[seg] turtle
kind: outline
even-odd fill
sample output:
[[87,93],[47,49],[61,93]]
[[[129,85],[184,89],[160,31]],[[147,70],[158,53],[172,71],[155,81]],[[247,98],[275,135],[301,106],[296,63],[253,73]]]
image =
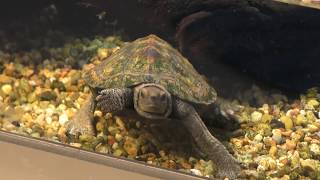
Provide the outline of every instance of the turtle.
[[[88,86],[92,89],[90,96],[71,120],[67,124],[67,132],[72,135],[87,134],[94,135],[93,115],[95,108],[99,108],[101,111],[115,113],[124,111],[127,109],[135,110],[137,114],[147,119],[154,121],[160,121],[166,119],[173,119],[185,127],[190,135],[199,151],[204,154],[216,164],[218,169],[217,176],[223,177],[235,178],[240,170],[240,166],[236,159],[231,155],[223,144],[211,134],[201,118],[199,108],[213,105],[224,115],[228,114],[220,108],[221,103],[217,103],[217,94],[214,88],[210,86],[207,82],[181,54],[168,43],[155,35],[151,34],[126,44],[120,49],[99,64],[84,72],[83,77]],[[212,112],[217,112],[216,109]]]

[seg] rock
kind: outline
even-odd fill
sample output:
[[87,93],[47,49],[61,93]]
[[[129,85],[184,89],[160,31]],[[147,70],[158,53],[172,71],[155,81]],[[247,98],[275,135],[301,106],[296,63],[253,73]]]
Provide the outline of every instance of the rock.
[[252,122],[259,122],[262,118],[262,113],[258,112],[259,111],[255,111],[251,114],[251,118]]
[[117,116],[115,116],[115,121],[117,125],[120,129],[125,129],[125,124],[121,118]]
[[254,141],[259,142],[261,142],[263,140],[263,136],[259,134],[258,134],[254,137]]
[[79,148],[83,145],[79,143],[70,143],[71,146]]
[[308,122],[306,117],[304,116],[306,115],[301,114],[297,115],[297,117],[295,119],[295,125],[301,126],[305,126]]
[[319,132],[319,127],[315,126],[317,125],[312,124],[308,124],[307,127],[309,130],[309,132],[314,133],[315,132]]
[[282,123],[283,122],[285,126],[286,131],[287,130],[291,130],[293,126],[293,123],[290,117],[286,116],[282,116],[280,119]]
[[9,84],[4,84],[6,85],[2,85],[1,89],[4,94],[9,95],[12,93],[13,89],[11,85]]
[[200,170],[196,169],[190,169],[190,172],[195,175],[200,176],[202,176],[202,174]]
[[124,146],[123,145],[124,149],[128,154],[129,155],[133,157],[137,156],[139,149],[139,145],[137,140],[133,138],[129,137],[128,137],[125,139]]
[[271,129],[272,128],[274,129],[279,128],[285,128],[285,127],[284,123],[276,119],[272,119],[270,122]]
[[312,154],[316,156],[320,156],[320,146],[317,144],[310,144],[309,147]]
[[123,138],[123,136],[121,134],[117,133],[115,136],[115,138],[119,143]]
[[273,141],[274,139],[278,145],[279,144],[282,142],[282,135],[280,130],[279,129],[275,129],[273,130],[272,131],[272,135],[273,133],[272,137]]
[[269,155],[275,157],[277,153],[277,147],[275,146],[271,146],[269,150]]
[[68,117],[66,113],[64,113],[59,116],[59,122],[61,126],[62,124],[62,126],[67,122],[69,121]]
[[293,151],[295,152],[291,155],[293,156],[290,156],[291,163],[291,167],[294,168],[296,168],[300,166],[300,159],[299,152],[297,151]]
[[286,144],[285,142],[287,149],[288,150],[294,150],[296,146],[296,143],[294,141],[287,139],[286,140]]
[[308,106],[313,108],[313,109],[319,106],[319,102],[315,99],[312,99],[308,101],[307,104]]
[[41,101],[45,101],[56,100],[57,96],[57,95],[54,91],[50,91],[49,90],[42,92],[39,96],[39,97]]
[[14,80],[15,79],[9,76],[3,75],[5,74],[0,74],[0,84],[11,84]]
[[64,83],[60,82],[62,81],[55,80],[53,82],[52,80],[51,87],[52,89],[56,89],[55,88],[59,90],[60,91],[66,91],[66,87],[65,87]]
[[302,168],[303,168],[308,171],[315,171],[317,167],[317,163],[319,166],[319,161],[317,162],[316,160],[310,159],[305,159],[307,160],[300,159],[300,161]]
[[104,132],[105,128],[104,122],[100,121],[98,121],[96,125],[96,131],[99,132]]
[[124,154],[124,151],[121,149],[116,149],[113,153],[113,155],[118,157]]

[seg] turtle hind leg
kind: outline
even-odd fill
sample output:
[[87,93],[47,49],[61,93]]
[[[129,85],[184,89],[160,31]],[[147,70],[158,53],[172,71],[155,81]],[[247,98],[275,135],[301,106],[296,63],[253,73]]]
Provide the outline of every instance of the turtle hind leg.
[[94,135],[96,133],[95,132],[93,124],[93,115],[95,107],[94,95],[92,94],[90,94],[88,98],[78,111],[75,114],[71,120],[67,122],[66,126],[67,132],[70,135],[78,137],[80,134]]
[[194,107],[189,104],[178,99],[174,99],[174,115],[178,117],[190,133],[196,144],[204,154],[216,164],[218,169],[217,176],[222,177],[227,177],[233,179],[239,174],[241,169],[240,166],[234,157],[230,154],[222,143],[213,136],[212,136],[207,128],[201,119]]

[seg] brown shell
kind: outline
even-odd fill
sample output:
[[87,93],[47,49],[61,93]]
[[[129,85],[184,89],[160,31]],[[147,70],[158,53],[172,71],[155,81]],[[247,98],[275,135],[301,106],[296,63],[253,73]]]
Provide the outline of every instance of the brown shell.
[[184,100],[200,104],[210,104],[214,102],[217,96],[215,91],[182,55],[165,41],[154,35],[150,35],[139,39],[125,45],[119,50],[98,65],[89,70],[84,73],[84,77],[88,85],[95,88],[120,88],[131,87],[143,83],[156,83],[162,85],[172,94]]

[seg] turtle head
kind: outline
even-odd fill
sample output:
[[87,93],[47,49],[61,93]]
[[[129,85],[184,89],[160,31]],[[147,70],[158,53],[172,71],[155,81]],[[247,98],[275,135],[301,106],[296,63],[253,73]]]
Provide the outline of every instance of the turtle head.
[[150,83],[146,83],[148,84],[142,84],[134,88],[134,106],[139,115],[151,119],[162,119],[166,118],[171,114],[172,110],[172,101],[170,93],[162,86],[158,84]]

